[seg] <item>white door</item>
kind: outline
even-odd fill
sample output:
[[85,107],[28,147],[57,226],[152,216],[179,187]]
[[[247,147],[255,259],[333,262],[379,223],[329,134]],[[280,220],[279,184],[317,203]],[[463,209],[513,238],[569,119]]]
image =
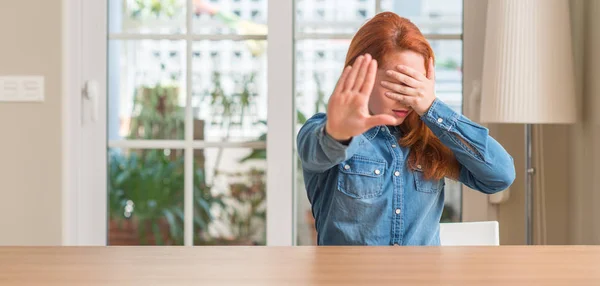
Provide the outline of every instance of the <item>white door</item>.
[[106,114],[106,32],[105,3],[98,1],[64,0],[63,5],[64,18],[63,27],[64,64],[63,85],[65,89],[64,110],[66,119],[64,127],[65,141],[64,159],[63,240],[65,245],[106,245]]

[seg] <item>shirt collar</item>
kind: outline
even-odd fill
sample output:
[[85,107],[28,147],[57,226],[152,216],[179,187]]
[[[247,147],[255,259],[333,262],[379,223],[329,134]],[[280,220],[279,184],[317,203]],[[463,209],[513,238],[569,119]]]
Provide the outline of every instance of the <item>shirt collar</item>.
[[363,134],[369,141],[373,140],[380,131],[389,130],[391,134],[399,133],[401,129],[397,126],[385,126],[381,125],[372,128],[367,131]]

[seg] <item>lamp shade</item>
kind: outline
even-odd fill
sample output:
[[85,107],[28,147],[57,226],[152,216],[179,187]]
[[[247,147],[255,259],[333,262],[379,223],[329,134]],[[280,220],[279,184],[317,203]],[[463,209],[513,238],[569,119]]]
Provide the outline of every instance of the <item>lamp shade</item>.
[[481,121],[492,123],[526,123],[530,124],[549,123],[573,123],[577,120],[576,111],[575,78],[574,73],[569,10],[569,0],[494,0],[488,2],[487,20],[482,85],[481,110]]

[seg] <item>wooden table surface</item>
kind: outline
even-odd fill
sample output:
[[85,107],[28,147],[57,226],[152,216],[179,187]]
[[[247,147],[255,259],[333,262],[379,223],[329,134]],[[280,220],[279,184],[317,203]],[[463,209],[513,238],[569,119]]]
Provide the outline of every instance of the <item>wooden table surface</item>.
[[333,285],[548,285],[600,285],[600,246],[501,246],[497,247],[0,247],[0,285]]

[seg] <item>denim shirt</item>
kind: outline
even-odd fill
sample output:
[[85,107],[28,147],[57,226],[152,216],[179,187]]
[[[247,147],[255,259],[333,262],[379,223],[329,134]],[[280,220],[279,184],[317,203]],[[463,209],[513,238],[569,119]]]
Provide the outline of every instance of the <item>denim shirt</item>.
[[[398,139],[401,135],[398,127],[377,126],[358,136],[353,137],[348,145],[340,143],[324,132],[327,115],[320,113],[310,118],[300,130],[297,138],[298,152],[302,163],[305,185],[315,219],[319,245],[439,245],[439,223],[444,205],[444,180],[426,180],[419,165],[414,171],[407,164],[409,149],[398,145]],[[515,172],[513,159],[496,140],[489,136],[488,130],[456,112],[437,98],[421,119],[443,144],[451,149],[460,164],[460,182],[473,189],[489,194],[508,188],[514,180]],[[464,142],[470,143],[470,149]]]

